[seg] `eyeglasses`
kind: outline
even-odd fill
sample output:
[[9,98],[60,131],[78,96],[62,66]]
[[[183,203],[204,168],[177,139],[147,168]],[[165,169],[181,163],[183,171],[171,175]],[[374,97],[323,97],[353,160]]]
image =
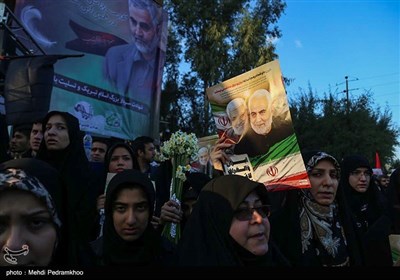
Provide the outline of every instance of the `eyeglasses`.
[[250,208],[241,208],[237,209],[234,213],[234,216],[237,220],[242,221],[247,221],[252,219],[254,211],[258,211],[257,212],[262,218],[269,217],[270,215],[270,205],[261,205],[261,206]]
[[368,170],[364,171],[359,170],[355,170],[355,171],[350,172],[350,174],[357,177],[361,177],[363,175],[367,178],[371,177],[372,173],[369,171]]

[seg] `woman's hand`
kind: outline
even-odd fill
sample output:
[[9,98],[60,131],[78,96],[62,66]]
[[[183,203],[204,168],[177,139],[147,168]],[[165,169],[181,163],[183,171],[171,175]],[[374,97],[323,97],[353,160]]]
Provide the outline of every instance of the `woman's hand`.
[[222,164],[226,163],[230,160],[228,156],[225,152],[225,149],[230,148],[231,148],[233,144],[225,142],[227,137],[223,137],[219,139],[211,150],[210,154],[210,158],[214,168],[217,170],[223,170]]
[[104,208],[105,202],[106,197],[105,194],[100,195],[97,199],[97,211],[98,211],[103,208]]

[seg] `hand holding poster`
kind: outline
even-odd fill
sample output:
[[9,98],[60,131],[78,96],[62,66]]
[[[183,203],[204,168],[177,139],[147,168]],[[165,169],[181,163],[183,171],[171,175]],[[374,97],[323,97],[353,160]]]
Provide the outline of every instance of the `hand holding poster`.
[[[207,89],[207,95],[210,102],[219,137],[231,146],[225,151],[232,156],[229,166],[224,167],[225,174],[251,174],[253,180],[263,183],[271,190],[281,190],[295,188],[308,188],[310,185],[301,155],[296,136],[293,127],[278,60],[275,60],[252,70]],[[243,164],[247,157],[251,165],[237,166],[235,164]],[[253,174],[245,172],[244,168],[252,166]]]

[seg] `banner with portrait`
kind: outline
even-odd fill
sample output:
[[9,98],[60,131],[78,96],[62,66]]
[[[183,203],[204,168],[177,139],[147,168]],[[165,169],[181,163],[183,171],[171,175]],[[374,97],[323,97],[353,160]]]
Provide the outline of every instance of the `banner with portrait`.
[[56,1],[50,0],[16,0],[15,14],[46,54],[57,54],[70,55],[85,54],[80,58],[64,59],[57,62],[54,70],[53,89],[51,94],[50,109],[69,112],[79,119],[82,130],[92,132],[93,134],[116,137],[124,139],[133,139],[141,135],[158,136],[159,113],[162,73],[165,60],[167,36],[167,14],[157,2],[150,0],[115,0],[111,1],[71,0]]
[[207,95],[211,106],[219,137],[224,139],[224,142],[232,144],[225,152],[230,155],[231,161],[224,166],[224,173],[242,175],[264,184],[268,189],[273,191],[297,188],[309,188],[310,185],[293,127],[278,59],[207,89]]
[[198,139],[198,148],[197,159],[191,162],[190,163],[190,164],[192,171],[197,172],[201,172],[207,174],[211,179],[213,174],[213,170],[211,161],[210,156],[211,151],[213,148],[218,139],[218,135],[209,135],[211,136],[207,136],[199,138]]

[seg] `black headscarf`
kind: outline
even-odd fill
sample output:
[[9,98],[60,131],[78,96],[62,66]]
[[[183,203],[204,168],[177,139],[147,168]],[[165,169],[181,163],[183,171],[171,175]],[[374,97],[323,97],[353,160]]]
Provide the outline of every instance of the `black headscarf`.
[[47,114],[42,123],[44,132],[46,129],[46,125],[50,118],[55,115],[59,115],[63,117],[67,125],[70,144],[64,150],[48,150],[44,139],[41,144],[36,158],[45,161],[51,165],[59,171],[63,181],[66,186],[68,194],[68,204],[70,208],[75,209],[81,198],[88,195],[89,184],[90,180],[90,170],[88,161],[83,146],[83,134],[80,129],[78,119],[69,113],[57,111],[52,111]]
[[90,169],[83,145],[83,132],[80,130],[79,121],[76,117],[67,112],[51,111],[45,117],[42,123],[42,127],[45,134],[47,124],[50,118],[55,115],[60,115],[65,120],[68,130],[69,140],[70,142],[68,146],[62,150],[48,150],[44,139],[41,143],[37,156],[38,159],[43,160],[47,162],[58,170],[65,181],[72,180],[71,185],[77,182],[74,178],[79,177],[80,180],[85,179],[83,183],[87,183]]
[[74,116],[69,113],[65,112],[57,111],[52,111],[47,114],[43,120],[42,125],[43,132],[47,131],[46,130],[46,125],[50,118],[55,115],[60,115],[65,120],[68,131],[69,139],[70,143],[65,149],[56,151],[54,150],[48,150],[44,138],[41,144],[37,156],[38,159],[41,159],[49,163],[61,172],[66,168],[68,168],[68,164],[76,159],[84,162],[88,167],[88,161],[84,150],[83,143],[83,134],[80,129],[79,120]]
[[105,169],[108,173],[109,171],[109,166],[113,152],[118,148],[125,148],[129,153],[132,159],[133,169],[138,169],[136,168],[135,167],[135,158],[134,153],[131,146],[129,144],[122,142],[118,142],[116,143],[115,143],[108,149],[106,154],[105,157],[104,166],[105,164]]
[[349,181],[350,173],[358,168],[363,167],[368,169],[372,173],[372,169],[370,163],[364,156],[358,155],[351,155],[344,158],[341,164],[342,168],[341,184],[346,194],[346,198],[349,204],[357,233],[361,237],[364,253],[363,252],[365,265],[382,266],[392,266],[392,260],[388,235],[390,234],[391,224],[389,203],[381,191],[380,193],[371,175],[370,183],[366,192],[362,193],[358,192],[350,185]]
[[64,218],[64,214],[61,196],[61,184],[58,171],[56,170],[45,162],[31,158],[24,158],[22,159],[16,159],[5,162],[0,165],[0,196],[2,191],[12,188],[20,189],[30,192],[41,200],[47,207],[52,218],[52,220],[57,232],[57,246],[54,252],[51,264],[66,263],[65,256],[64,230],[65,228],[62,221]]
[[[375,202],[370,205],[373,199],[371,197],[378,193],[375,189],[374,181],[371,175],[369,186],[367,191],[363,193],[357,191],[351,186],[349,182],[349,178],[352,172],[359,168],[367,168],[372,175],[372,170],[371,166],[369,162],[364,156],[360,155],[351,155],[344,158],[341,164],[342,169],[341,184],[346,194],[346,197],[353,213],[356,219],[357,227],[362,229],[362,231],[366,231],[369,223],[373,220],[377,218],[378,213],[374,213],[366,210],[370,207],[376,208],[377,206]],[[370,216],[372,213],[375,217]]]
[[66,221],[68,230],[69,263],[74,264],[79,263],[79,248],[88,242],[90,237],[90,228],[92,227],[95,215],[95,202],[90,195],[90,191],[92,182],[90,169],[88,160],[85,153],[83,145],[83,134],[80,129],[78,119],[69,113],[57,111],[51,111],[45,117],[42,123],[44,134],[46,130],[46,125],[51,117],[55,115],[59,115],[65,120],[68,131],[70,144],[64,150],[48,150],[45,141],[42,141],[36,158],[47,162],[60,172],[62,182],[64,186],[62,195],[63,203],[68,208]]
[[239,266],[257,264],[266,266],[273,265],[272,254],[273,245],[265,256],[255,256],[245,249],[240,247],[229,234],[234,212],[248,195],[255,190],[258,194],[263,204],[269,204],[267,191],[264,185],[250,180],[244,177],[236,175],[225,175],[212,180],[201,190],[198,200],[188,221],[185,227],[182,238],[178,246],[178,251],[177,264],[185,266]]
[[[154,211],[155,193],[153,184],[146,175],[136,170],[126,170],[115,175],[111,180],[107,189],[105,207],[105,222],[103,240],[103,244],[104,252],[103,256],[104,264],[109,265],[124,265],[147,266],[155,264],[158,259],[160,251],[160,240],[150,222]],[[140,188],[146,193],[149,203],[149,219],[147,227],[142,236],[137,240],[130,242],[124,240],[119,236],[115,230],[113,222],[113,206],[117,193],[127,184]]]
[[125,148],[128,152],[130,155],[132,159],[133,169],[137,169],[138,170],[135,166],[135,159],[133,151],[130,145],[124,142],[116,142],[108,149],[105,156],[104,164],[104,172],[97,178],[96,179],[94,183],[95,187],[94,193],[96,200],[99,195],[100,195],[104,194],[106,182],[107,182],[107,177],[109,172],[109,166],[113,152],[118,148]]

